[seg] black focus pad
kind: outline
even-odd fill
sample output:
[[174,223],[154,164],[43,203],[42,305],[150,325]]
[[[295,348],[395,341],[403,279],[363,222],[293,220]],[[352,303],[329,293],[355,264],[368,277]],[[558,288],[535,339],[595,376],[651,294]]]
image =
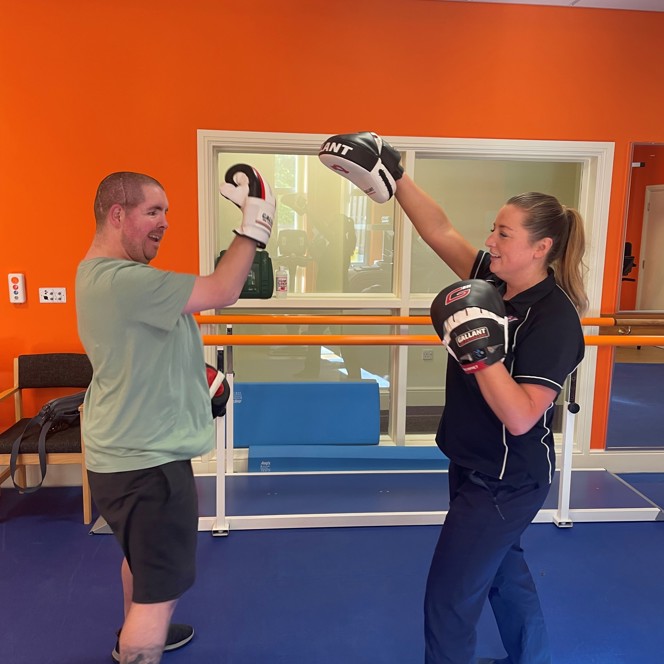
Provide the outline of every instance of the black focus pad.
[[455,283],[443,290],[434,300],[431,307],[432,322],[438,335],[450,354],[459,364],[464,372],[472,373],[482,370],[495,363],[503,361],[507,352],[508,336],[508,329],[504,303],[498,291],[490,284],[482,280],[468,280]]
[[494,286],[484,280],[476,279],[470,279],[453,283],[441,291],[434,299],[430,308],[432,323],[440,339],[444,340],[446,331],[444,323],[456,313],[471,307],[477,307],[491,312],[502,319],[506,314],[503,299]]
[[216,418],[224,415],[226,411],[226,406],[230,396],[230,386],[224,374],[211,365],[206,364],[206,374],[210,393],[212,416]]

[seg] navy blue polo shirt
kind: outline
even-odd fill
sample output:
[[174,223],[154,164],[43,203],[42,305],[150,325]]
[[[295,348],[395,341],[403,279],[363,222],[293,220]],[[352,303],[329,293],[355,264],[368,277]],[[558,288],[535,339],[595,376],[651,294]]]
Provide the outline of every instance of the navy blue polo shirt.
[[[484,399],[474,376],[464,372],[454,360],[448,362],[446,381],[446,403],[436,438],[439,447],[450,460],[462,466],[515,485],[534,480],[541,483],[550,483],[555,469],[555,453],[552,426],[554,411],[553,402],[533,428],[523,435],[512,435],[493,412]],[[568,375],[578,366],[584,355],[584,340],[580,319],[576,309],[566,293],[556,283],[553,273],[550,269],[548,276],[541,282],[505,302],[510,340],[504,364],[515,382],[542,385],[553,389],[558,396]],[[469,277],[492,282],[502,294],[506,284],[490,271],[490,255],[480,250]]]

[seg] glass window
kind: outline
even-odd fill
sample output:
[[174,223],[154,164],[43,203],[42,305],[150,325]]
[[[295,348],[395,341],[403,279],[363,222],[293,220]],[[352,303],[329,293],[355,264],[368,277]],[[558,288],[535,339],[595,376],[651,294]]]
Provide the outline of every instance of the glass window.
[[[345,179],[321,166],[316,155],[325,135],[208,131],[198,131],[200,199],[200,260],[203,273],[212,269],[214,257],[231,242],[240,212],[217,195],[217,185],[228,167],[239,162],[255,165],[273,186],[277,201],[275,230],[268,247],[275,268],[282,264],[290,271],[292,299],[240,300],[228,313],[426,315],[432,296],[457,278],[416,235],[395,201],[378,206]],[[588,237],[589,291],[592,311],[599,311],[614,146],[610,143],[387,137],[402,152],[404,167],[431,196],[441,203],[457,228],[480,250],[498,210],[511,195],[534,189],[551,193],[583,213]],[[448,355],[429,326],[410,326],[408,335],[432,335],[427,346],[358,346],[286,344],[272,338],[268,346],[235,346],[232,354],[236,382],[295,382],[304,390],[318,382],[356,380],[371,381],[380,388],[380,451],[394,454],[390,467],[412,470],[422,458],[401,447],[433,448],[413,451],[439,454],[433,438],[445,400],[444,379]],[[310,326],[294,322],[290,325],[235,326],[234,334],[388,333],[386,326]],[[576,425],[575,449],[588,459],[586,445],[590,437],[592,408],[581,409]],[[594,355],[590,353],[579,373],[579,402],[594,389]],[[251,465],[252,455],[240,445],[226,462],[238,472]],[[561,432],[563,394],[556,402],[555,432]],[[347,459],[343,470],[367,469]],[[320,480],[318,476],[308,486],[315,498]]]
[[[238,345],[233,348],[236,380],[248,382],[289,382],[312,381],[342,382],[349,380],[375,380],[386,394],[390,387],[390,346],[378,345],[359,346],[334,344],[316,345],[281,345],[276,341],[271,345]],[[389,333],[389,327],[378,325],[321,325],[298,324],[296,320],[292,325],[237,324],[233,326],[233,334],[270,335],[381,335]],[[306,315],[342,316],[346,314],[361,315],[390,315],[390,310],[359,311],[310,309]],[[265,312],[258,310],[245,309],[242,314],[260,314]],[[296,310],[281,310],[279,314],[303,314]],[[219,324],[216,334],[225,334],[225,326]]]
[[[219,179],[234,163],[251,163],[272,183],[277,202],[275,229],[268,247],[275,269],[282,264],[290,273],[290,292],[309,295],[356,293],[394,293],[395,257],[401,250],[396,244],[394,200],[379,206],[344,179],[322,167],[315,155],[236,153],[218,153]],[[581,167],[579,162],[557,162],[445,158],[417,155],[415,160],[414,181],[442,205],[457,229],[477,247],[482,248],[498,210],[513,194],[536,190],[551,193],[569,206],[578,207]],[[391,353],[389,346],[238,346],[233,350],[238,381],[312,381],[377,380],[381,388],[382,432],[388,431]],[[434,434],[444,402],[444,381],[447,353],[442,346],[434,343],[431,347],[413,346],[407,348],[407,377],[405,429],[406,435]],[[410,260],[396,261],[411,271],[411,296],[436,293],[457,278],[412,229]],[[386,334],[385,326],[236,326],[235,334]],[[217,253],[228,246],[239,220],[239,212],[221,198],[218,211]],[[410,328],[410,334],[435,334],[432,326]],[[330,310],[309,309],[307,313],[332,314]],[[412,310],[413,315],[428,315],[428,310]],[[561,417],[556,417],[556,431],[560,431]],[[383,314],[395,314],[396,310],[383,310]]]
[[[578,207],[581,167],[580,163],[529,161],[434,158],[419,155],[415,161],[415,181],[442,206],[457,230],[479,249],[483,248],[491,226],[499,209],[511,196],[528,191],[540,191],[554,195],[563,203],[572,207]],[[457,278],[454,274],[421,239],[413,228],[411,251],[411,293],[436,293]]]
[[[448,358],[448,354],[442,343],[438,342],[427,346],[409,346],[407,363],[408,379],[408,387],[406,399],[406,417],[405,421],[406,435],[413,436],[427,436],[431,441],[436,432],[445,402],[445,380]],[[429,335],[437,339],[436,332],[430,324],[426,326],[412,326],[409,334],[420,335]],[[410,310],[410,316],[429,316],[429,310]],[[451,277],[444,283],[449,283],[456,279]],[[439,258],[438,263],[443,264]]]
[[[443,207],[457,229],[478,249],[483,248],[491,226],[500,207],[513,195],[527,191],[542,191],[554,195],[566,205],[577,208],[581,168],[580,163],[500,160],[461,159],[417,157],[415,163],[415,181]],[[442,346],[427,348],[413,346],[408,349],[408,383],[406,417],[406,434],[434,433],[444,404],[444,380],[448,355]],[[413,228],[411,251],[411,293],[437,293],[458,278],[424,242]],[[554,429],[558,434],[561,430],[561,396],[557,402]],[[417,334],[436,334],[431,326],[417,329]],[[427,315],[429,311],[414,311],[411,315]]]
[[[275,268],[282,265],[289,271],[289,288],[291,292],[303,294],[335,294],[369,292],[390,294],[393,290],[394,202],[381,205],[374,204],[360,191],[346,180],[322,167],[316,155],[218,153],[218,172],[221,181],[229,167],[237,163],[248,163],[257,168],[273,187],[277,205],[273,233],[267,248]],[[220,197],[218,211],[217,254],[229,245],[233,237],[232,230],[239,224],[239,212],[231,207],[228,202]]]

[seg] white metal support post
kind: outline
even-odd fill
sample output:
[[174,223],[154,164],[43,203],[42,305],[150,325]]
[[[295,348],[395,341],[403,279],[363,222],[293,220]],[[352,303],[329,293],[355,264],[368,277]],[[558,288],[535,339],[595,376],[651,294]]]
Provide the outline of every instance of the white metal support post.
[[[220,462],[217,467],[223,469],[226,474],[233,474],[234,470],[234,404],[235,400],[234,373],[234,358],[232,345],[226,345],[224,349],[225,371],[230,390],[230,397],[227,404],[225,420],[226,424],[225,447],[225,466],[223,458]],[[232,335],[233,331],[231,323],[226,326],[226,335]]]
[[575,417],[581,408],[575,400],[576,390],[577,369],[575,369],[569,377],[566,400],[564,401],[562,453],[560,467],[560,476],[558,510],[553,518],[555,524],[559,527],[571,527],[573,524],[570,517],[570,504],[572,461],[574,442],[574,425]]
[[[217,465],[215,489],[215,496],[216,516],[212,530],[212,536],[226,536],[229,532],[229,525],[226,516],[226,493],[225,482],[227,470],[227,464],[230,457],[231,471],[232,473],[233,453],[232,441],[233,419],[234,381],[232,346],[224,346],[223,366],[216,365],[218,369],[224,371],[229,386],[230,396],[226,406],[226,412],[224,416],[216,419],[215,425],[216,447],[216,461]],[[219,351],[217,357],[219,363]],[[227,328],[227,333],[231,333]]]
[[212,536],[223,536],[228,535],[229,529],[228,523],[226,519],[225,490],[225,479],[226,473],[224,472],[225,444],[227,425],[227,416],[216,418],[215,425],[217,468],[215,490],[215,500],[216,516],[212,528]]

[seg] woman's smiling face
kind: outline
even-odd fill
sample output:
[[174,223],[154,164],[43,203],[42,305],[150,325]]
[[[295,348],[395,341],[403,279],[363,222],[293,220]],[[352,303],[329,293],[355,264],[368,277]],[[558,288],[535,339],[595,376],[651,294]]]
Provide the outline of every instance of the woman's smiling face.
[[528,231],[524,225],[528,212],[514,205],[505,205],[499,211],[492,227],[491,232],[485,243],[491,256],[491,270],[494,274],[507,283],[521,281],[531,275],[534,269],[539,272],[542,267],[542,258],[546,256],[548,242],[538,242],[532,243]]

